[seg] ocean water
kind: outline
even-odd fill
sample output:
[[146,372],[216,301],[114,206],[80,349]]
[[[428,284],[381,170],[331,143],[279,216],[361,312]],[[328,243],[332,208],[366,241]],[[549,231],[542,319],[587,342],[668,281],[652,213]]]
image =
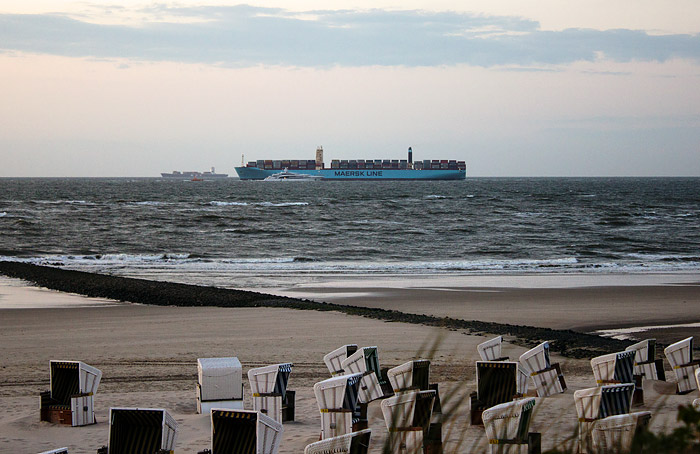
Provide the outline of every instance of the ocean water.
[[277,183],[233,180],[196,182],[155,179],[4,179],[0,179],[0,260],[16,260],[112,274],[229,287],[274,287],[306,282],[328,275],[587,273],[700,272],[700,178],[477,178],[448,182],[317,182]]

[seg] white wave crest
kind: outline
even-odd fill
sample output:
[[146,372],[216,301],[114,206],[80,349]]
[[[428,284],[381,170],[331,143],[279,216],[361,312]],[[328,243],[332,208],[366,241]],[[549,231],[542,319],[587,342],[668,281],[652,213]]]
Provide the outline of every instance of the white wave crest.
[[208,203],[210,204],[208,205],[215,206],[247,206],[250,205],[246,202],[234,202],[216,201],[212,201]]

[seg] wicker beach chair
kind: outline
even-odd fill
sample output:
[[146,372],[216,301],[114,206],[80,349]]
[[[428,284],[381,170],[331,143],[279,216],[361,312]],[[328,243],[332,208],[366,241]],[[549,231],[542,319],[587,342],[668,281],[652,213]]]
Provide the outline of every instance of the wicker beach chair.
[[295,392],[287,389],[289,378],[292,368],[292,363],[282,363],[251,369],[247,372],[253,398],[253,409],[262,413],[270,417],[280,423],[294,420],[295,400]]
[[498,336],[494,338],[482,343],[477,346],[477,350],[480,356],[482,361],[504,361],[510,359],[507,357],[502,357],[502,336]]
[[595,453],[626,454],[630,453],[632,448],[634,437],[640,430],[647,427],[651,417],[651,413],[647,411],[628,414],[611,416],[595,421],[592,426],[591,433],[592,446],[591,451]]
[[94,413],[94,395],[97,391],[102,376],[102,372],[98,369],[79,361],[64,361],[50,360],[50,390],[42,392],[40,396],[40,420],[76,426],[82,426],[96,423]]
[[262,413],[256,411],[242,410],[212,409],[211,414],[211,446],[209,450],[202,451],[199,453],[214,454],[277,454],[284,430],[283,425]]
[[395,394],[417,390],[423,391],[430,390],[435,390],[435,397],[429,429],[424,439],[424,445],[432,452],[439,452],[442,445],[442,415],[439,391],[439,387],[437,383],[430,384],[430,361],[422,359],[410,361],[395,367],[388,370],[387,375],[388,379],[391,385]]
[[627,383],[634,383],[634,359],[637,353],[633,351],[625,351],[616,353],[604,355],[591,359],[591,365],[597,385]]
[[588,453],[591,448],[591,431],[595,422],[606,417],[624,414],[629,414],[632,402],[632,398],[634,391],[634,384],[630,383],[625,384],[607,385],[574,391],[574,398],[579,424],[578,437],[579,453]]
[[361,431],[353,432],[348,434],[330,438],[307,445],[303,454],[367,454],[371,435],[371,429],[366,429]]
[[102,452],[107,452],[111,454],[151,454],[163,452],[173,452],[177,435],[178,425],[174,418],[164,409],[120,408],[110,408],[109,425],[109,444],[107,449],[102,448]]
[[662,358],[656,359],[656,339],[647,339],[634,344],[626,348],[627,351],[635,351],[634,370],[634,375],[641,375],[643,378],[653,380],[665,380],[665,373]]
[[699,388],[697,382],[693,379],[695,372],[700,366],[700,361],[695,361],[692,359],[693,343],[693,337],[688,337],[665,348],[664,352],[677,378],[677,394],[685,394]]
[[362,374],[350,374],[333,377],[316,383],[313,388],[321,416],[321,440],[348,434],[366,428],[366,415],[362,422],[362,416],[358,412],[358,397]]
[[544,397],[559,393],[563,393],[567,388],[561,369],[557,363],[551,364],[550,359],[548,342],[543,342],[534,348],[524,353],[519,357],[519,361],[523,369],[528,372],[536,388],[538,397]]
[[504,454],[526,452],[540,452],[541,438],[540,433],[529,433],[529,428],[535,404],[535,398],[528,398],[497,405],[488,409],[483,412],[483,418],[485,430],[489,443],[491,454]]
[[477,375],[477,391],[471,394],[471,424],[476,425],[482,425],[482,412],[486,409],[499,404],[508,402],[522,397],[527,391],[529,376],[518,362],[508,361],[476,361]]
[[342,366],[342,362],[358,350],[358,346],[355,344],[347,344],[325,355],[323,359],[332,376],[343,375],[345,372]]
[[389,383],[382,376],[379,364],[377,346],[360,348],[354,353],[341,362],[342,369],[347,373],[359,373],[363,374],[359,395],[359,402],[365,404],[384,397],[385,393],[383,387],[390,387]]
[[436,391],[419,391],[415,390],[397,394],[382,401],[381,408],[389,432],[388,447],[388,452],[396,454],[414,454],[432,452],[425,442],[427,438]]
[[235,357],[226,357],[222,358],[201,358],[197,359],[198,367],[198,381],[196,388],[197,413],[208,414],[212,408],[227,409],[243,409],[243,392],[242,369],[240,361]]

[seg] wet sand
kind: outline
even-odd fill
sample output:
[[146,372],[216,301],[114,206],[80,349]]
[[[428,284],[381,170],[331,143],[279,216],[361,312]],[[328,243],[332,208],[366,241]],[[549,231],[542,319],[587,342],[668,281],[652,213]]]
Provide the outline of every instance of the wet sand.
[[[0,373],[0,452],[37,452],[67,445],[72,453],[93,453],[108,440],[107,414],[110,406],[166,407],[181,425],[175,452],[192,454],[209,446],[210,434],[208,417],[195,414],[196,359],[200,357],[239,356],[246,373],[249,368],[279,362],[294,362],[289,388],[297,390],[297,422],[287,423],[280,453],[298,453],[319,435],[320,418],[311,388],[313,383],[329,377],[321,356],[345,342],[378,346],[381,365],[387,368],[424,355],[429,344],[440,341],[432,362],[432,381],[439,381],[443,396],[454,392],[456,398],[444,430],[446,452],[485,452],[486,444],[483,428],[468,425],[467,395],[475,389],[474,363],[478,358],[475,346],[488,337],[413,324],[393,323],[338,313],[267,308],[169,307],[89,300],[83,297],[16,286],[11,292],[0,281],[0,306],[10,307],[23,300],[23,308],[0,309],[0,342],[3,346]],[[103,381],[94,400],[99,424],[75,428],[39,422],[38,393],[49,386],[48,360],[53,359],[81,360],[103,370]],[[467,319],[494,318],[507,314],[508,301],[534,308],[542,304],[537,290],[509,289],[506,297],[477,311],[479,298],[494,293],[433,289],[404,293],[391,288],[375,300],[362,298],[368,304],[386,303],[386,308],[417,309],[428,304],[438,310],[459,310],[459,304],[450,295],[470,296],[463,301],[473,310],[460,309]],[[577,426],[572,391],[595,385],[588,361],[554,356],[552,360],[560,362],[570,388],[564,394],[540,400],[530,431],[542,431],[544,448],[569,443]],[[556,327],[569,314],[573,317],[601,320],[601,326],[619,326],[618,310],[602,310],[593,317],[586,308],[589,296],[574,289],[544,289],[560,292],[549,304],[563,297],[559,305],[573,306],[555,311],[539,311],[538,323]],[[673,383],[647,381],[645,385],[646,406],[638,408],[654,411],[653,430],[674,425],[677,405],[690,403],[697,395],[675,396]],[[667,285],[651,291],[645,286],[632,295],[605,287],[592,288],[601,300],[637,298],[637,309],[647,311],[656,323],[673,312],[666,306],[660,314],[657,297]],[[378,402],[370,404],[370,424],[373,430],[371,452],[380,452],[386,430]],[[503,353],[515,359],[527,348],[506,342]],[[48,294],[60,295],[61,307],[50,308]],[[249,387],[245,384],[246,407],[251,408]],[[365,288],[364,293],[376,294],[377,288]],[[345,294],[356,287],[337,290]],[[691,298],[693,289],[683,289]],[[33,300],[37,308],[28,308]]]

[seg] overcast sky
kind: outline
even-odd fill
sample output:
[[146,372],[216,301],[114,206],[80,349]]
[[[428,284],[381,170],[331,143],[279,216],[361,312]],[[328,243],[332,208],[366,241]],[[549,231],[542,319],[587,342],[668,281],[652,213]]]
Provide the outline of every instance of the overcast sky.
[[0,176],[157,176],[162,171],[216,169],[232,174],[242,159],[314,159],[316,145],[323,145],[327,164],[332,159],[401,159],[412,145],[415,159],[466,159],[470,176],[700,176],[700,3],[695,0],[596,0],[354,1],[251,1],[244,4],[219,0],[166,2],[80,2],[49,0],[18,1],[2,0],[0,8]]

